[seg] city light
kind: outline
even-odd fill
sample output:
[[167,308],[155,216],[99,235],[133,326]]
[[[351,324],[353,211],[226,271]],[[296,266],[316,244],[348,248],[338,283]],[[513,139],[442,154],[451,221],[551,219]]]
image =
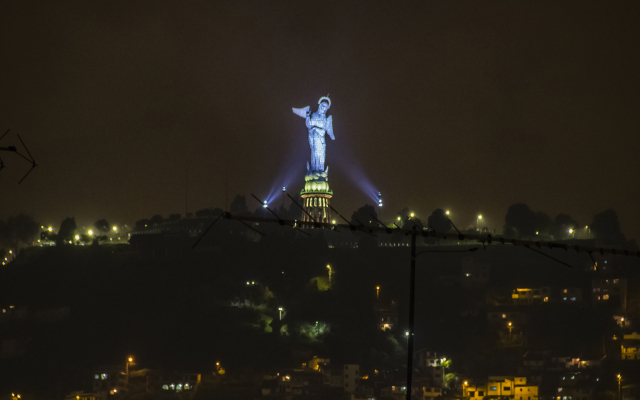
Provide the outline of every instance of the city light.
[[400,215],[399,217],[398,215],[397,220],[400,221],[401,219]]
[[264,200],[263,203],[263,208],[267,208],[268,206],[267,200]]
[[75,239],[78,240],[80,239],[80,236],[79,235],[75,235]]
[[112,229],[113,231],[117,231],[117,226],[113,226]]
[[285,192],[286,191],[286,187],[284,186],[283,185],[282,191]]
[[450,211],[448,210],[446,211],[445,212],[446,215],[450,215]]
[[334,220],[336,219],[332,220],[332,224],[336,224],[336,220]]
[[412,218],[416,215],[412,212],[410,214],[411,219]]
[[48,227],[48,231],[51,232],[52,232],[52,227],[50,227],[52,226]]
[[571,234],[574,232],[573,229],[569,229],[568,232]]
[[484,217],[482,215],[478,215],[478,219],[482,219]]
[[93,235],[93,231],[92,230],[88,230],[87,234],[88,232],[88,235]]

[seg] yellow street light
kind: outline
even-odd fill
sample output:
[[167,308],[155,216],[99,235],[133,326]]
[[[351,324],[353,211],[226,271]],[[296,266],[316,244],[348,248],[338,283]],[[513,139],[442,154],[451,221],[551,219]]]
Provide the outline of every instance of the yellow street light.
[[113,226],[112,229],[113,231],[117,231],[117,226]]
[[397,220],[400,221],[401,219],[400,215],[399,217],[398,215]]
[[336,220],[334,220],[336,219],[332,220],[332,224],[336,224]]
[[80,236],[79,235],[75,235],[75,239],[78,240],[80,239]]
[[484,217],[482,215],[478,215],[478,219],[482,219]]
[[376,297],[378,298],[379,296],[380,286],[376,286]]
[[52,232],[52,227],[50,227],[52,226],[48,227],[48,231],[51,232]]
[[574,232],[573,229],[569,229],[568,232],[571,234]]
[[88,230],[88,234],[91,235],[93,235],[93,231],[92,230]]
[[450,215],[450,211],[448,209],[445,213],[446,215]]
[[416,215],[412,212],[410,214],[411,219],[412,218]]

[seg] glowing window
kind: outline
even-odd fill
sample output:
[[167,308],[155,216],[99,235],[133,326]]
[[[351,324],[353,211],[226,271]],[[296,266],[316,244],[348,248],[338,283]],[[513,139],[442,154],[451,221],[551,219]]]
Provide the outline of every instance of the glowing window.
[[101,378],[102,380],[106,380],[107,378],[107,374],[101,374]]
[[168,390],[169,388],[169,386],[165,384],[165,385],[162,386],[163,391],[164,390]]
[[602,298],[603,300],[607,300],[609,299],[609,295],[607,294],[603,295]]

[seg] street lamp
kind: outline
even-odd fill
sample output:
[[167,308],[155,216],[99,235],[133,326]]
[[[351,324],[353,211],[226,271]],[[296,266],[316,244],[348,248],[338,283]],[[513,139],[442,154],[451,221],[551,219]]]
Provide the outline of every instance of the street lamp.
[[621,400],[621,374],[619,374],[617,375],[618,385],[618,400]]
[[128,357],[126,364],[126,372],[127,376],[129,374],[128,369],[129,369],[129,365],[134,365],[133,358],[134,357]]
[[332,272],[332,268],[329,264],[326,266],[328,270],[329,279],[330,284],[331,282]]
[[92,236],[90,235],[93,235],[93,231],[92,230],[88,230],[87,234],[88,232],[88,235]]
[[280,307],[278,308],[279,312],[279,320],[282,320],[282,313],[284,309],[282,308],[284,307]]
[[284,185],[282,188],[282,205],[284,209],[285,200],[285,196],[286,188]]
[[117,231],[117,226],[113,226],[112,229],[114,232]]
[[376,286],[376,297],[378,298],[379,296],[380,286]]
[[450,211],[448,210],[446,210],[445,213],[446,215],[450,215]]
[[508,326],[510,337],[510,342],[512,342],[512,322],[508,322]]
[[412,212],[410,214],[411,219],[412,218],[416,215]]
[[479,230],[479,222],[483,217],[482,215],[478,215],[477,217],[477,221],[476,230]]

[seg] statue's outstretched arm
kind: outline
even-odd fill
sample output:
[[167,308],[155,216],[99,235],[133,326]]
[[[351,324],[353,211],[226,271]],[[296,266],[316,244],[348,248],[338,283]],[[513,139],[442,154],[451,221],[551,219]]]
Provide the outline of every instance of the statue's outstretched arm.
[[335,141],[332,124],[332,116],[328,116],[330,117],[327,117],[327,126],[326,131],[333,141],[334,139]]

